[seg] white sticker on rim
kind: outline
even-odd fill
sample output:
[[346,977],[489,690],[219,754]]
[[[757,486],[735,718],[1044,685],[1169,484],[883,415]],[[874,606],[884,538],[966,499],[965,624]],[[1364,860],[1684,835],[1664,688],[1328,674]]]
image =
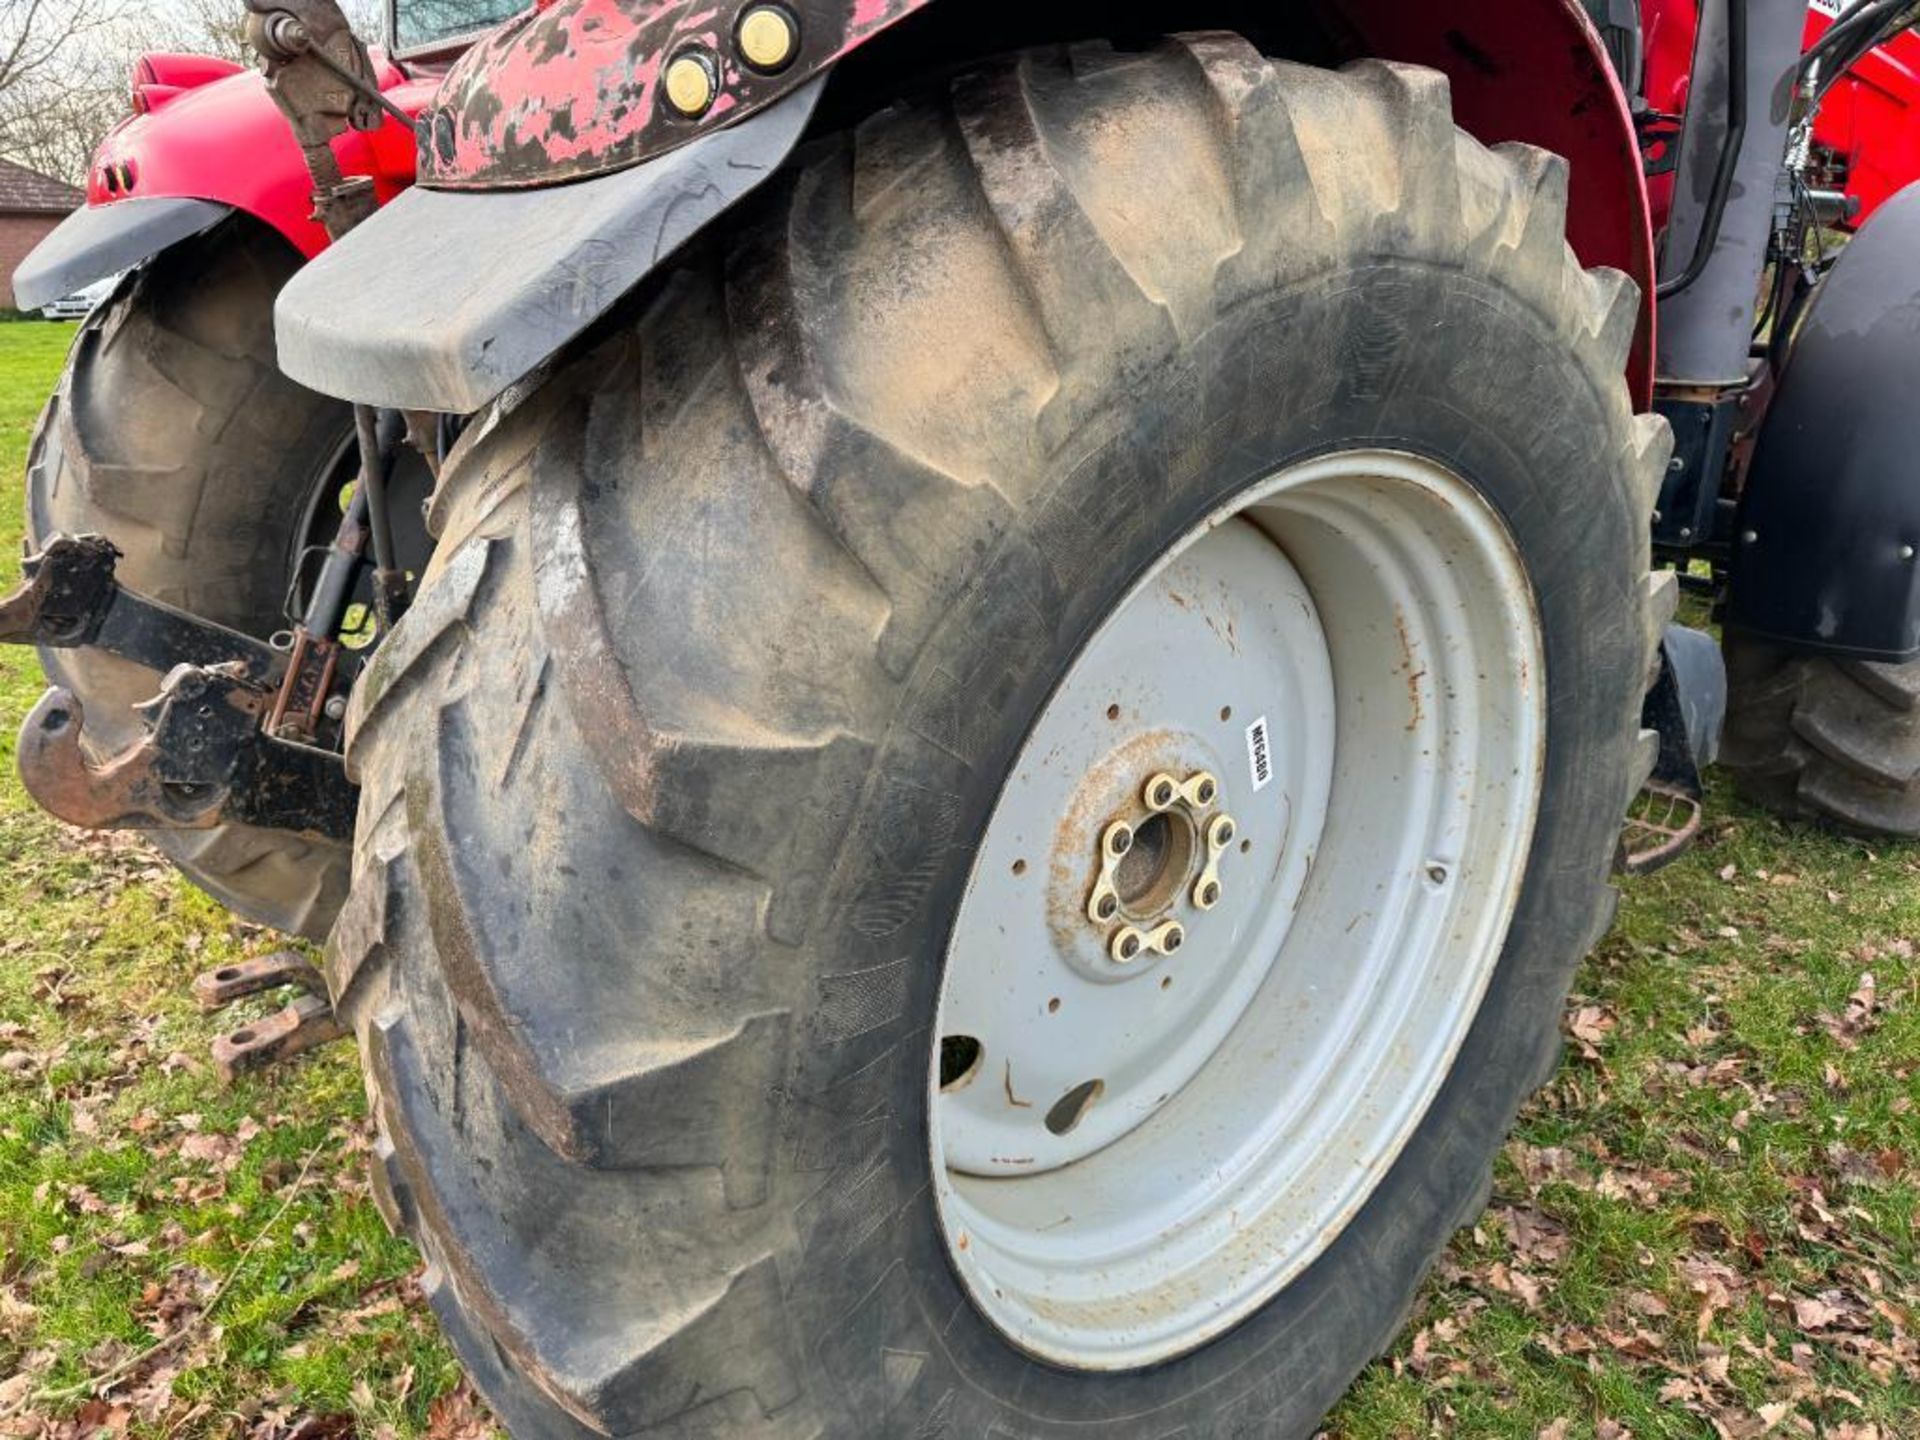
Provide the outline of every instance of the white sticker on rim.
[[1262,716],[1247,727],[1246,737],[1250,772],[1253,790],[1257,792],[1269,784],[1274,778],[1270,746],[1267,717]]

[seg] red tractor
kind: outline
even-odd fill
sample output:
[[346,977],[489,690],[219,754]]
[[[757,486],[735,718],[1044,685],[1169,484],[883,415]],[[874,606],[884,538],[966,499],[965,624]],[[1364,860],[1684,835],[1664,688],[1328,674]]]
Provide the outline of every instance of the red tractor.
[[[1781,810],[1889,835],[1920,834],[1920,405],[1915,3],[1781,0],[1197,0],[721,0],[398,0],[385,54],[362,48],[329,0],[248,0],[265,76],[153,56],[80,213],[20,273],[22,304],[126,269],[117,297],[83,332],[33,453],[30,575],[0,630],[42,648],[55,683],[19,750],[29,788],[69,821],[151,828],[190,875],[245,913],[327,939],[327,989],[278,1038],[355,1030],[381,1128],[376,1191],[430,1260],[425,1285],[477,1382],[519,1436],[1305,1436],[1397,1328],[1429,1263],[1487,1199],[1492,1162],[1518,1106],[1553,1072],[1570,975],[1613,918],[1612,876],[1684,849],[1716,744],[1744,788]],[[1727,651],[1669,623],[1682,586],[1718,605]]]

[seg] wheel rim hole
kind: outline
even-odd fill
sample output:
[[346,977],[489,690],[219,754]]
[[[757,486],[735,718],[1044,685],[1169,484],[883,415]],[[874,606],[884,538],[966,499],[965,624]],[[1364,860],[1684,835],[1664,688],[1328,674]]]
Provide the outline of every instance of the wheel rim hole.
[[940,1088],[942,1093],[951,1093],[963,1088],[978,1075],[984,1059],[984,1047],[977,1038],[965,1035],[943,1036],[940,1043]]
[[1103,1080],[1095,1079],[1084,1082],[1070,1090],[1051,1107],[1045,1119],[1046,1128],[1055,1136],[1064,1136],[1073,1131],[1104,1092],[1105,1084]]
[[1194,854],[1195,838],[1191,824],[1184,816],[1169,812],[1152,815],[1135,827],[1131,846],[1114,869],[1113,880],[1120,906],[1135,915],[1154,915],[1169,903],[1185,879]]

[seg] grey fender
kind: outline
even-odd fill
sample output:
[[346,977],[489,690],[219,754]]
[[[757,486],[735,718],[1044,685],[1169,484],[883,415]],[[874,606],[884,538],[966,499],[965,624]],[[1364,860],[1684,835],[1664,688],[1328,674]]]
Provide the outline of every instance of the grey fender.
[[23,311],[40,308],[149,259],[177,243],[210,228],[232,212],[228,205],[204,200],[175,198],[137,198],[76,211],[55,228],[23,261],[13,276],[14,303]]
[[740,124],[711,132],[647,164],[599,178],[551,188],[487,192],[411,189],[297,273],[283,290],[275,307],[279,363],[290,377],[322,393],[386,407],[466,414],[480,409],[579,335],[692,236],[770,178],[795,148],[826,84],[823,76]]
[[1742,497],[1734,537],[1728,624],[1762,638],[1807,650],[1880,661],[1904,661],[1920,656],[1920,187],[1917,182],[1884,204],[1843,251],[1810,304],[1767,414]]

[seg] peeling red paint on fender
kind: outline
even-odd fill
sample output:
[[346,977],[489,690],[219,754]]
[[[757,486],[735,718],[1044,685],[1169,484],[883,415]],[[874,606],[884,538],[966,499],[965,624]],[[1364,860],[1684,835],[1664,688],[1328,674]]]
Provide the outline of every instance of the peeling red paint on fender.
[[[719,5],[691,0],[557,0],[501,26],[459,60],[425,118],[420,159],[421,182],[440,189],[496,189],[560,183],[630,167],[681,145],[705,130],[756,112],[832,65],[841,55],[932,0],[789,0],[785,6],[800,24],[800,48],[794,60],[776,75],[761,74],[742,62],[732,42],[736,21],[752,0],[729,0]],[[686,119],[660,100],[660,85],[667,62],[694,47],[711,57],[720,75],[720,92],[709,112],[698,120]]]

